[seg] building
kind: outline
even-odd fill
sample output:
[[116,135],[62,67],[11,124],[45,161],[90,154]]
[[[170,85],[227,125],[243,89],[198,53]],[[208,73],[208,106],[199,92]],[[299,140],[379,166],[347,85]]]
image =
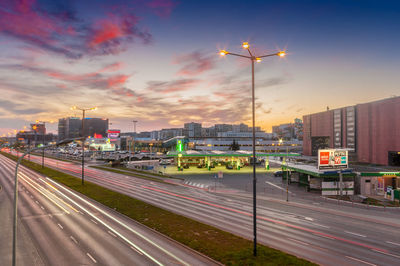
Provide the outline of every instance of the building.
[[78,138],[80,135],[82,124],[81,119],[77,117],[66,117],[68,118],[63,118],[59,119],[58,126],[58,139],[59,141],[70,138]]
[[215,124],[215,131],[217,135],[219,131],[220,132],[226,132],[231,131],[233,130],[233,126],[230,124]]
[[102,118],[85,118],[84,129],[84,136],[90,136],[94,137],[96,136],[99,138],[105,138],[107,135],[108,127],[108,123],[109,123],[108,119]]
[[[58,128],[58,139],[61,140],[71,138],[77,138],[82,136],[82,120],[77,117],[68,117],[59,119]],[[87,136],[95,137],[99,138],[103,138],[107,136],[108,124],[108,119],[100,118],[85,118],[84,129],[84,135]]]
[[303,140],[303,155],[317,156],[318,149],[327,148],[345,148],[349,149],[349,156],[353,156],[353,159],[359,162],[384,165],[400,166],[400,97],[393,97],[382,100],[345,107],[303,116],[304,123],[303,128],[304,133]]
[[272,127],[272,132],[276,134],[278,138],[282,138],[287,140],[291,139],[295,139],[302,140],[303,136],[303,124],[301,119],[296,118],[293,123],[280,124],[280,125]]
[[188,137],[201,137],[202,133],[202,124],[200,123],[190,122],[192,123],[186,123],[184,124],[185,134]]

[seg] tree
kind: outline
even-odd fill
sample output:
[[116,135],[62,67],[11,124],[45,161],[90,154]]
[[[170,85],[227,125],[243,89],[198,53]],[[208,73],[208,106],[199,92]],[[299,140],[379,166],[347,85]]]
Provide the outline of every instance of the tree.
[[234,140],[233,140],[232,144],[230,146],[230,150],[235,151],[240,150],[240,147],[238,143]]

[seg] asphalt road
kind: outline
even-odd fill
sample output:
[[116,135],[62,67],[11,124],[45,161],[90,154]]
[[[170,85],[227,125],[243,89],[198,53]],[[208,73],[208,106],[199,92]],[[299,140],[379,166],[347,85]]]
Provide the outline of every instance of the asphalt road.
[[[400,218],[398,214],[372,210],[366,210],[326,203],[314,205],[310,202],[287,202],[272,194],[267,197],[265,193],[259,193],[258,200],[258,238],[259,242],[324,265],[400,265]],[[101,185],[172,211],[201,221],[250,239],[253,237],[252,226],[252,198],[250,192],[232,191],[214,193],[204,189],[184,186],[175,186],[153,182],[128,176],[87,168],[86,173],[86,179]],[[46,164],[60,170],[80,177],[80,165],[47,159]]]
[[[53,181],[21,166],[19,178],[19,200],[18,207],[19,221],[17,260],[17,265],[160,265],[213,265],[214,262],[146,227],[104,206],[76,193]],[[0,156],[0,184],[2,188],[0,192],[1,204],[1,227],[4,233],[0,237],[1,249],[5,256],[0,259],[0,265],[11,265],[12,215],[12,207],[15,163],[4,156]]]

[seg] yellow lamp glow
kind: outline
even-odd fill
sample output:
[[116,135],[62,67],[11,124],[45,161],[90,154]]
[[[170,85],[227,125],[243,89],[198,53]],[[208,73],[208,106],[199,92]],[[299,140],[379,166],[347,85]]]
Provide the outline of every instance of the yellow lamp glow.
[[277,55],[281,57],[285,57],[286,53],[285,51],[280,51],[280,53],[279,51]]
[[219,54],[222,56],[226,56],[224,55],[228,54],[228,52],[224,50],[221,50]]
[[257,61],[258,63],[262,61],[261,58],[257,57],[256,59],[256,63]]
[[242,46],[244,49],[248,49],[249,47],[249,46],[248,42],[243,42]]

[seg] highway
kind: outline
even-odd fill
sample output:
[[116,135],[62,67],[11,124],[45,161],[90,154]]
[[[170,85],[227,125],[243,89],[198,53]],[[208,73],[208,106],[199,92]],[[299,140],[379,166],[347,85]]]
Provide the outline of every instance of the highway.
[[[18,230],[17,265],[214,265],[215,262],[116,212],[26,168],[21,166],[19,175]],[[15,162],[5,157],[0,155],[0,184],[1,214],[2,234],[0,239],[3,256],[0,260],[0,265],[11,265],[12,208]]]
[[[297,202],[285,202],[274,197],[258,196],[258,236],[259,242],[304,258],[323,265],[400,265],[400,222],[398,214],[383,213],[382,211],[366,210],[348,207],[336,208],[334,204],[322,206]],[[252,199],[250,193],[211,193],[205,190],[158,183],[132,177],[91,168],[85,168],[86,180],[90,181],[158,206],[248,238],[252,240]],[[79,177],[81,172],[80,165],[46,158],[46,165]],[[40,157],[31,156],[32,160],[40,162]]]

